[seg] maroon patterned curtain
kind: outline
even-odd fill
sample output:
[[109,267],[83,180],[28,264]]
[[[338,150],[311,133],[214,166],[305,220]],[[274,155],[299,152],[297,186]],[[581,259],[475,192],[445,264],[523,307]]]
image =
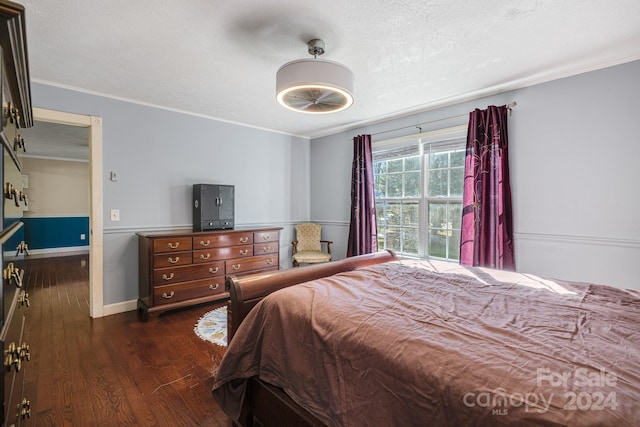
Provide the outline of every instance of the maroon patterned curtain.
[[507,106],[489,106],[486,111],[477,109],[470,113],[467,138],[460,255],[460,265],[479,266],[508,270],[515,270],[512,209],[508,162]]
[[354,152],[352,168],[351,199],[351,214],[347,252],[347,257],[369,253],[377,252],[377,237],[376,214],[374,194],[373,167],[371,140],[371,135],[361,135],[354,138]]

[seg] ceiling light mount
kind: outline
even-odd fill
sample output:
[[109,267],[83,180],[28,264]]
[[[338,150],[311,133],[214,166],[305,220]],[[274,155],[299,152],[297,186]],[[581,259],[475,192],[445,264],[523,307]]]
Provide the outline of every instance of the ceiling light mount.
[[308,44],[308,52],[315,57],[323,55],[325,52],[325,44],[323,40],[319,39],[313,39],[309,41],[308,40],[307,46]]
[[354,78],[352,71],[343,65],[336,62],[318,59],[317,57],[324,54],[326,46],[322,39],[312,39],[307,43],[309,54],[313,55],[314,59],[304,59],[292,61],[279,68],[276,77],[276,85],[277,101],[286,108],[299,112],[318,114],[332,113],[345,110],[353,104]]

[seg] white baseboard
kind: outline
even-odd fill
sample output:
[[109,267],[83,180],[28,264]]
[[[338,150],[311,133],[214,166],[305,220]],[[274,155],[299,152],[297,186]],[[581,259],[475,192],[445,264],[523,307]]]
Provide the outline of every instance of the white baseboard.
[[39,249],[29,249],[29,256],[38,257],[49,257],[66,256],[80,254],[85,254],[89,253],[89,246],[78,246],[74,247],[63,247],[59,248]]
[[103,316],[106,316],[137,310],[137,300],[126,301],[122,302],[103,306]]

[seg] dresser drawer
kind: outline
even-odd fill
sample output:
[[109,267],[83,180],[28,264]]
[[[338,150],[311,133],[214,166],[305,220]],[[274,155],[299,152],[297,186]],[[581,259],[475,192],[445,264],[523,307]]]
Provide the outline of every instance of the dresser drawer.
[[269,242],[279,243],[279,232],[277,231],[271,231],[267,232],[257,232],[253,233],[254,235],[254,244]]
[[271,254],[267,255],[249,257],[244,259],[234,259],[225,261],[226,273],[227,275],[231,275],[256,270],[260,270],[279,266],[278,254]]
[[192,252],[179,252],[154,255],[154,268],[161,268],[174,266],[187,265],[192,263]]
[[166,238],[154,239],[153,248],[154,253],[176,252],[183,251],[188,251],[192,249],[192,237],[175,237],[173,238]]
[[240,233],[218,234],[204,235],[193,237],[193,248],[194,250],[219,247],[234,246],[248,244],[253,244],[253,233],[248,232],[246,233]]
[[153,273],[154,275],[154,286],[159,286],[193,280],[209,278],[225,274],[224,269],[225,266],[223,261],[203,264],[192,264],[194,265],[167,268],[155,269]]
[[197,280],[170,285],[160,286],[155,287],[153,291],[154,297],[154,304],[159,305],[166,304],[198,298],[216,295],[224,292],[224,276],[219,276],[208,279]]
[[254,247],[254,255],[258,256],[259,255],[269,254],[274,253],[278,253],[279,251],[279,246],[278,242],[273,242],[271,243],[267,243],[255,244]]
[[197,250],[193,252],[193,263],[207,262],[211,262],[207,260],[217,259],[221,260],[252,256],[254,255],[254,249],[253,245],[244,245],[240,246],[236,246],[221,248],[215,248],[204,250]]

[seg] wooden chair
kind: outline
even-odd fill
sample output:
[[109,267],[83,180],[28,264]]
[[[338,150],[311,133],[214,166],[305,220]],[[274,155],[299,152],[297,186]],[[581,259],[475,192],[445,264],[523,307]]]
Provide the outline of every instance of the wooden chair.
[[[307,263],[321,263],[331,261],[331,252],[330,247],[333,242],[326,240],[321,240],[321,225],[312,223],[302,223],[296,225],[296,240],[292,241],[293,266],[297,268],[300,264]],[[326,253],[322,249],[323,242],[326,246]]]

